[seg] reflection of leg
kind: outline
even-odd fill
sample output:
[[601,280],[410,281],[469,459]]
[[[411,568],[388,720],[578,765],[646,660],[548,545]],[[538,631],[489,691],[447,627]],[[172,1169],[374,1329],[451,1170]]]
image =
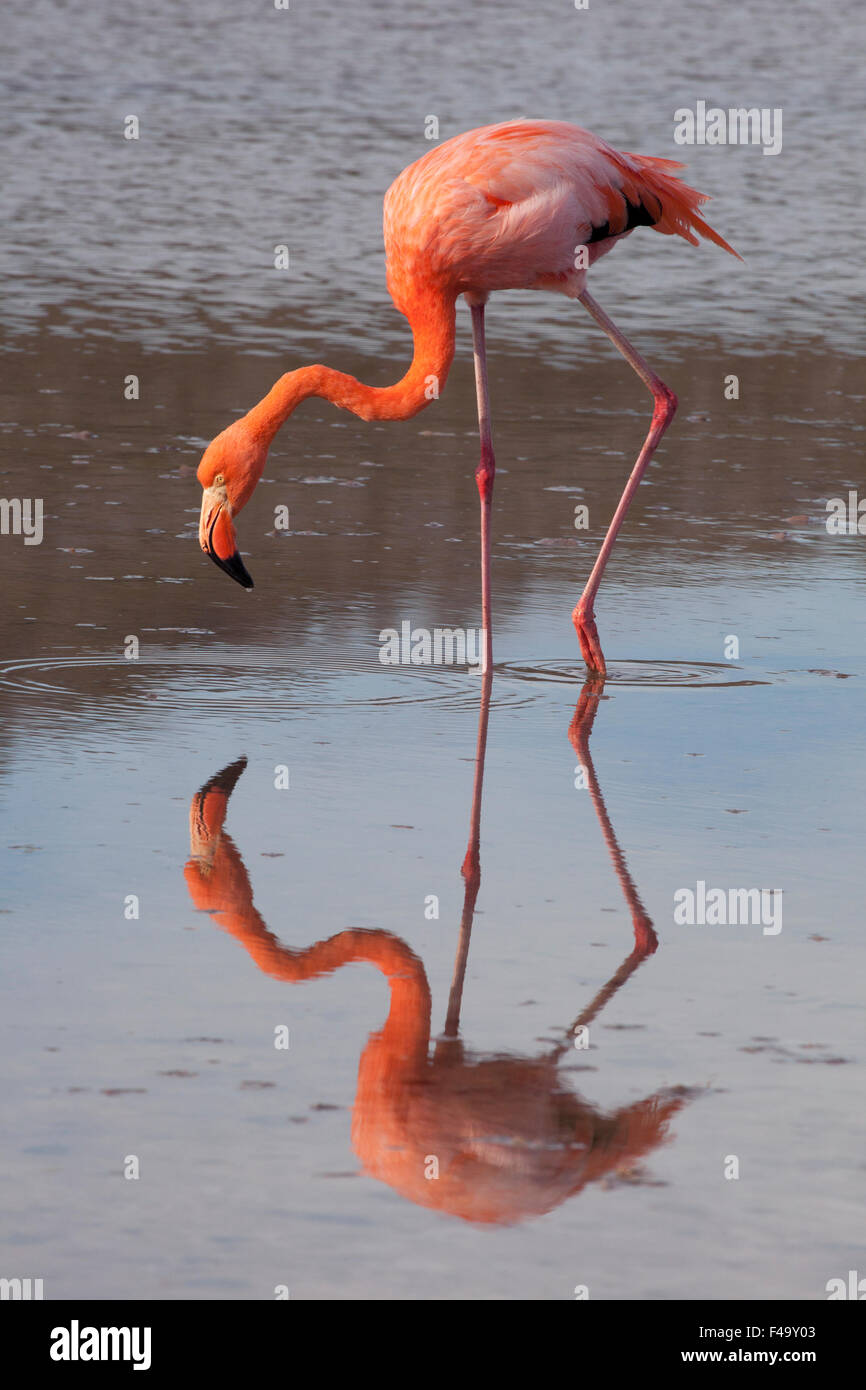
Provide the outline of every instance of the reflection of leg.
[[477,739],[469,840],[461,872],[464,879],[464,901],[457,952],[444,1031],[444,1037],[455,1038],[459,1028],[459,1016],[475,906],[480,886],[480,828],[486,746],[492,683],[492,669],[489,665],[483,676]]
[[591,671],[604,675],[606,668],[594,618],[594,602],[611,551],[632,499],[657,447],[675,412],[677,403],[676,396],[653,371],[588,292],[584,291],[579,297],[584,306],[650,390],[654,399],[654,411],[650,428],[616,510],[588,581],[573,614],[573,619],[585,661]]
[[604,679],[596,677],[586,680],[569,731],[569,738],[580,762],[604,839],[632,917],[635,936],[635,949],[643,955],[650,954],[656,949],[658,942],[650,920],[642,903],[619,845],[607,811],[595,770],[589,746],[590,735],[604,687]]
[[612,997],[632,975],[647,957],[655,951],[657,942],[655,935],[650,925],[649,931],[655,944],[644,947],[637,945],[619,967],[613,976],[605,983],[592,1000],[566,1031],[565,1037],[547,1054],[554,1059],[559,1060],[574,1047],[574,1038],[579,1029],[589,1025],[598,1015]]
[[603,836],[632,917],[634,933],[634,947],[615,973],[604,985],[567,1031],[566,1038],[553,1049],[552,1055],[559,1059],[572,1047],[575,1030],[589,1024],[644,960],[657,949],[658,939],[632,879],[608,815],[590,751],[589,739],[605,684],[603,677],[590,677],[584,685],[569,730],[569,739],[577,755]]
[[649,954],[653,953],[655,946],[645,950],[636,946],[611,978],[602,987],[590,1003],[575,1020],[568,1030],[569,1041],[559,1045],[559,1051],[565,1051],[571,1044],[571,1040],[579,1028],[586,1026],[595,1019],[613,996],[631,976]]
[[492,627],[490,581],[490,542],[491,508],[495,471],[489,401],[484,320],[484,303],[471,306],[475,371],[481,454],[476,476],[481,505],[482,618],[484,633],[483,671],[490,671],[492,664]]

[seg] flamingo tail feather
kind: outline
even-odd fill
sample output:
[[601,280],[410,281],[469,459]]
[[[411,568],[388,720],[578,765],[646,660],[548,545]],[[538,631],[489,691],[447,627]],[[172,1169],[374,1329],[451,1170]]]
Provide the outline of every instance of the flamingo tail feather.
[[683,168],[681,162],[650,156],[630,154],[626,157],[639,165],[642,200],[647,203],[646,193],[658,201],[662,216],[653,224],[655,230],[667,235],[677,234],[694,245],[699,245],[698,236],[703,237],[741,260],[742,258],[715,229],[710,226],[699,213],[699,209],[710,197],[698,191],[683,182],[681,178],[667,171]]

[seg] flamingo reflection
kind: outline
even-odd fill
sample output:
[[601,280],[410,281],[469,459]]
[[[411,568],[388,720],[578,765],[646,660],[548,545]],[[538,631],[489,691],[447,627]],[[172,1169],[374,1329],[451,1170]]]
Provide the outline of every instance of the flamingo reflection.
[[593,678],[584,686],[569,732],[633,923],[633,947],[619,968],[572,1024],[541,1055],[477,1054],[465,1048],[459,1036],[459,1020],[474,911],[481,881],[480,852],[481,804],[492,674],[483,677],[469,842],[463,866],[464,898],[455,966],[443,1033],[431,1047],[431,994],[422,961],[401,938],[385,930],[350,929],[303,949],[283,945],[257,912],[245,864],[224,825],[229,799],[247,763],[242,757],[211,778],[193,799],[190,814],[191,855],[184,872],[193,903],[239,941],[262,971],[290,983],[317,978],[352,962],[368,962],[381,971],[391,990],[385,1026],[371,1035],[360,1058],[351,1141],[366,1174],[381,1180],[413,1202],[478,1223],[510,1224],[546,1213],[590,1183],[612,1175],[634,1173],[637,1162],[665,1140],[671,1119],[691,1094],[684,1088],[670,1088],[607,1114],[572,1091],[560,1066],[575,1055],[575,1040],[657,946],[657,938],[626,865],[606,809],[590,753],[589,740],[604,682]]

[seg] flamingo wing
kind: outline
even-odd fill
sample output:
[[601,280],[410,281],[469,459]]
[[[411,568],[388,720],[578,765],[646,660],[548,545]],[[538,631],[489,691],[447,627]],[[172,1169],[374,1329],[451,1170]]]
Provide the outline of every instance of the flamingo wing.
[[677,234],[697,245],[698,233],[730,251],[730,247],[697,213],[706,196],[688,187],[671,172],[683,166],[675,161],[620,152],[582,128],[564,122],[519,120],[481,128],[442,143],[404,171],[386,194],[384,226],[392,295],[417,277],[449,282],[458,292],[547,287],[568,288],[576,278],[575,257],[578,246],[590,246],[589,263],[637,226],[648,225],[665,234]]

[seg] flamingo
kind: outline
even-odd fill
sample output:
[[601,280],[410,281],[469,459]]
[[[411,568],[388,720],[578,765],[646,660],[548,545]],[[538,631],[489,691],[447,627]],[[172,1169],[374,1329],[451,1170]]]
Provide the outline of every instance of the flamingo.
[[587,290],[587,270],[639,225],[682,237],[695,246],[701,236],[736,256],[736,252],[697,212],[707,196],[685,185],[670,171],[684,167],[678,161],[621,152],[588,131],[562,121],[514,120],[476,129],[443,142],[405,169],[391,186],[383,204],[388,289],[397,308],[410,322],[414,343],[413,361],[404,376],[392,386],[374,387],[324,365],[309,365],[282,375],[261,400],[214,439],[203,454],[197,473],[203,490],[199,543],[216,564],[247,589],[254,584],[239,554],[233,520],[249,500],[263,472],[268,450],[278,430],[302,401],[316,395],[368,421],[411,418],[442,393],[454,354],[456,299],[463,295],[471,309],[481,459],[475,474],[480,500],[483,670],[492,666],[490,527],[495,465],[488,386],[484,310],[490,292],[518,288],[554,291],[579,300],[653,395],[652,422],[572,617],[588,671],[604,675],[606,667],[595,620],[595,600],[610,553],[638,485],[676,409],[676,395],[651,368]]
[[[602,833],[632,919],[633,948],[573,1023],[537,1056],[474,1052],[460,1039],[460,1017],[474,913],[481,881],[480,844],[482,794],[492,673],[483,676],[468,848],[463,863],[464,895],[455,963],[443,1032],[435,1042],[431,1037],[432,995],[423,962],[404,940],[386,929],[350,928],[304,948],[284,945],[255,908],[251,881],[238,848],[225,828],[230,797],[247,764],[243,756],[212,777],[192,799],[190,810],[190,857],[183,871],[193,904],[242,945],[258,968],[271,978],[288,983],[314,980],[355,962],[373,965],[389,983],[390,1001],[385,1024],[369,1037],[360,1057],[352,1124],[352,1144],[365,1172],[413,1202],[479,1224],[513,1224],[550,1211],[591,1183],[631,1170],[667,1139],[673,1117],[699,1093],[686,1086],[665,1087],[609,1113],[572,1090],[560,1068],[574,1057],[575,1033],[588,1026],[657,948],[658,940],[629,870],[606,809],[588,745],[603,682],[587,681],[568,733],[583,768]],[[438,1181],[429,1181],[429,1156],[438,1157]]]

